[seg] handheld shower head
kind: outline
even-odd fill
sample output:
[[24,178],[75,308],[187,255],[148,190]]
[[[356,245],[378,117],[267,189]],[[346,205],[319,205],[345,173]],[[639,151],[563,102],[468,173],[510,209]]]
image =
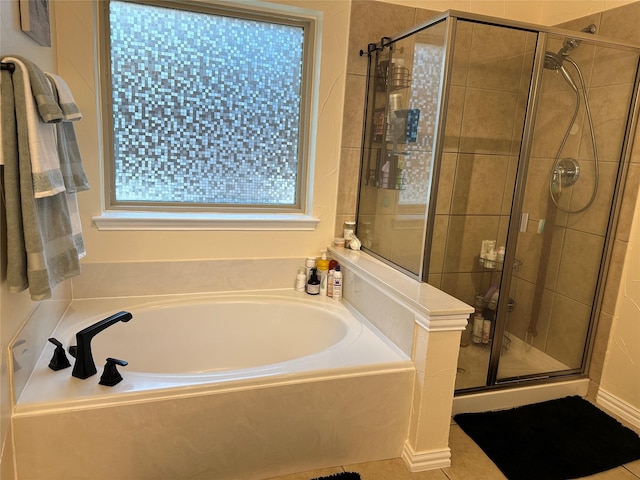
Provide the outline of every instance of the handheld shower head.
[[547,51],[545,54],[544,64],[544,68],[557,71],[560,73],[571,88],[575,93],[578,93],[578,88],[566,69],[563,64],[565,59],[566,55],[558,53],[558,54],[551,52]]
[[564,59],[561,55],[546,50],[544,60],[544,68],[552,70],[559,70],[562,66]]

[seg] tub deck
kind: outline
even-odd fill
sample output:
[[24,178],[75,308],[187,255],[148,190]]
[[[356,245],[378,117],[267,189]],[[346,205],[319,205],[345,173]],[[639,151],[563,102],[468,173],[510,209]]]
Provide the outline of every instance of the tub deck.
[[[68,332],[76,330],[78,324],[87,323],[87,319],[98,320],[120,310],[133,311],[155,305],[183,305],[195,302],[210,302],[231,297],[235,300],[262,298],[301,301],[314,305],[323,304],[333,309],[338,308],[347,316],[360,322],[363,328],[356,332],[351,332],[337,344],[326,349],[294,360],[233,370],[225,370],[202,373],[167,374],[130,371],[129,367],[118,367],[125,380],[113,387],[98,385],[104,362],[94,354],[98,374],[82,381],[71,376],[71,367],[55,372],[47,367],[55,347],[51,344],[47,344],[31,376],[19,395],[13,412],[16,416],[87,407],[95,407],[123,402],[142,402],[162,396],[197,394],[247,388],[257,384],[261,386],[304,382],[315,378],[352,376],[364,373],[402,371],[414,369],[411,360],[356,311],[344,304],[325,297],[313,297],[289,290],[270,291],[211,294],[196,294],[75,300],[53,333],[53,337],[64,339],[65,349],[70,345]],[[167,356],[177,354],[168,346]],[[74,359],[67,355],[73,366]]]

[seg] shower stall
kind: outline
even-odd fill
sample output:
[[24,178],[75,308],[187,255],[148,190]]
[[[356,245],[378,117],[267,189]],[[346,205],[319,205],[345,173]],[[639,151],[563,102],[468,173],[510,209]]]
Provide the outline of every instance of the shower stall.
[[384,37],[360,53],[369,59],[356,233],[366,251],[411,276],[431,284],[475,307],[466,331],[462,334],[456,385],[457,395],[504,386],[579,377],[586,374],[607,271],[635,125],[640,47],[600,37],[592,24],[576,32],[458,12],[449,11],[394,37]]

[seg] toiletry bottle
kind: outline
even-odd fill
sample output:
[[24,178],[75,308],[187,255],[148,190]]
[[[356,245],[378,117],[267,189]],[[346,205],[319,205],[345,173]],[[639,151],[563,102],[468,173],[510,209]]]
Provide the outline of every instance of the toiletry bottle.
[[317,276],[317,272],[316,268],[312,268],[309,280],[307,283],[306,292],[311,295],[318,295],[320,292],[320,281]]
[[489,269],[495,269],[496,267],[496,262],[497,254],[494,248],[493,247],[487,252],[486,256],[484,266]]
[[327,258],[327,253],[324,249],[320,258],[317,263],[317,271],[320,282],[320,295],[327,296],[327,280],[329,268],[329,261]]
[[306,280],[305,284],[310,279],[311,271],[311,269],[315,267],[316,265],[316,259],[313,257],[307,257],[305,263],[305,268]]
[[496,253],[496,258],[497,268],[502,269],[502,266],[504,262],[505,250],[506,252],[505,246],[500,246],[502,247],[499,247]]
[[484,319],[482,314],[475,314],[473,322],[472,341],[477,344],[481,343],[484,323]]
[[337,265],[334,272],[333,279],[333,299],[337,300],[341,300],[342,296],[342,273],[339,265]]
[[298,273],[296,277],[295,288],[296,292],[304,292],[305,290],[305,286],[307,281],[306,278],[305,270],[302,268],[300,268]]
[[354,221],[346,221],[344,222],[343,231],[343,236],[345,241],[345,245],[348,246],[349,241],[355,236],[356,222]]
[[482,343],[484,344],[489,344],[491,325],[491,321],[487,319],[483,319],[482,338]]
[[332,297],[333,295],[334,278],[335,268],[338,264],[336,260],[332,259],[329,262],[329,270],[327,280],[327,296]]

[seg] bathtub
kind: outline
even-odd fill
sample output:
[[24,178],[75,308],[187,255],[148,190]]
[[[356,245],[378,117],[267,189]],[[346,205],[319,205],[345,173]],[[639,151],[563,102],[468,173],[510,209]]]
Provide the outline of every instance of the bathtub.
[[[48,344],[14,406],[13,422],[18,478],[67,478],[72,471],[75,478],[217,478],[259,479],[317,468],[400,456],[407,434],[415,370],[409,358],[346,303],[285,290],[232,293],[74,300],[53,334],[66,347],[75,343],[75,332],[123,309],[133,314],[131,322],[115,324],[93,338],[92,349],[98,374],[84,380],[71,377],[71,367],[55,372],[47,367],[54,348]],[[98,384],[106,356],[127,360],[129,365],[118,368],[124,380],[112,388]],[[64,449],[51,449],[51,445],[66,445]]]

